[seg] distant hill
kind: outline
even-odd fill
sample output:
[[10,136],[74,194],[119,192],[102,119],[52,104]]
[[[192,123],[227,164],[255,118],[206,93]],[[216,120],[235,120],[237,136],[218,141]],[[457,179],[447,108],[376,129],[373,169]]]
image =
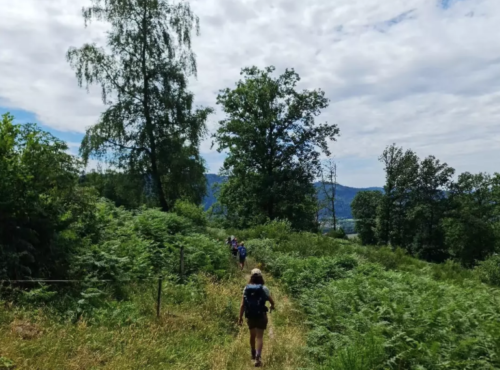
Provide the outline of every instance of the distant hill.
[[[337,187],[336,212],[337,217],[342,218],[351,219],[352,215],[350,205],[355,196],[359,191],[374,190],[384,191],[379,187],[357,188],[349,187],[338,184]],[[206,174],[207,182],[207,196],[205,197],[203,202],[205,209],[208,209],[216,200],[213,189],[213,185],[222,182],[224,178],[215,174]],[[314,187],[318,188],[321,186],[321,182],[317,182]]]

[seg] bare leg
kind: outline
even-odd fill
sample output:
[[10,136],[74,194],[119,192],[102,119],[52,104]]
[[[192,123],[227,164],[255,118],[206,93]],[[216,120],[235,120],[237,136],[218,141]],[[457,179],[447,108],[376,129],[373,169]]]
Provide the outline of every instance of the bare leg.
[[263,345],[263,340],[264,330],[262,329],[255,329],[256,333],[256,341],[257,347],[256,349],[258,354],[260,354],[262,353]]
[[255,351],[256,334],[257,329],[253,328],[255,329],[250,329],[250,343],[252,351],[252,352]]
[[264,330],[262,329],[256,329],[256,342],[257,346],[256,357],[255,366],[257,367],[261,367],[262,365],[261,358],[263,346],[263,338]]

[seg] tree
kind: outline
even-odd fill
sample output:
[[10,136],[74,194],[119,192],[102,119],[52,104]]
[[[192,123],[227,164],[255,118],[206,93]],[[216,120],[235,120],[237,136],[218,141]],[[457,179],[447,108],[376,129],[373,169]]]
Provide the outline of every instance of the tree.
[[22,279],[32,277],[51,277],[64,276],[64,271],[68,266],[68,250],[57,243],[57,232],[63,230],[73,220],[72,207],[80,197],[76,186],[80,165],[74,157],[66,153],[68,149],[67,145],[50,134],[41,130],[34,124],[17,125],[13,123],[13,116],[5,113],[0,121],[0,272],[0,279]]
[[113,201],[117,207],[123,206],[128,209],[136,209],[144,204],[152,206],[155,205],[155,199],[148,194],[148,182],[146,177],[132,173],[115,171],[110,168],[105,171],[95,170],[82,174],[79,182],[81,186],[88,186],[93,188],[97,191],[99,195]]
[[454,169],[441,162],[433,156],[430,156],[420,162],[416,187],[412,192],[414,200],[412,206],[413,208],[411,212],[413,236],[413,243],[412,250],[422,258],[431,261],[442,262],[450,256],[444,245],[444,237],[441,222],[448,207],[448,201],[446,193],[452,182],[452,177],[454,173]]
[[467,172],[460,175],[457,182],[452,185],[449,192],[450,208],[442,222],[445,235],[445,241],[447,249],[452,256],[466,266],[473,266],[478,260],[482,260],[495,251],[495,247],[498,241],[495,231],[495,227],[498,220],[497,215],[499,203],[495,198],[495,194],[498,190],[498,175],[492,178],[489,174],[472,174]]
[[418,175],[419,159],[413,151],[409,150],[405,151],[393,144],[386,148],[379,160],[384,163],[384,167],[386,174],[386,182],[382,201],[380,205],[378,217],[377,232],[378,238],[382,244],[389,244],[394,246],[409,247],[412,241],[411,232],[412,226],[408,214],[413,205],[413,191],[415,188]]
[[132,173],[151,176],[159,204],[165,211],[172,207],[176,200],[183,196],[200,202],[205,192],[204,163],[199,154],[199,143],[206,131],[205,122],[212,110],[207,108],[193,111],[193,94],[187,91],[188,77],[196,74],[195,56],[191,49],[191,31],[199,32],[199,22],[187,3],[172,4],[167,0],[92,0],[92,6],[82,9],[86,27],[94,19],[108,22],[111,27],[107,34],[106,50],[94,44],[86,44],[79,48],[70,48],[66,57],[75,71],[79,86],[97,84],[101,86],[103,102],[108,106],[97,124],[88,129],[82,142],[81,153],[85,161],[92,156],[109,162]]
[[324,196],[324,204],[325,208],[329,211],[333,222],[333,230],[337,230],[337,220],[335,210],[335,205],[337,185],[337,167],[335,162],[333,158],[328,158],[330,159],[325,160],[320,168],[321,180],[322,195]]
[[328,139],[334,140],[339,131],[336,125],[316,124],[315,118],[329,103],[322,90],[311,90],[297,91],[296,86],[300,79],[299,75],[293,70],[287,69],[281,76],[273,77],[274,67],[268,67],[263,70],[253,67],[242,69],[243,79],[236,84],[236,88],[221,90],[217,100],[228,117],[220,122],[220,126],[214,136],[219,152],[227,150],[228,154],[225,160],[221,173],[228,176],[228,181],[221,186],[219,199],[229,220],[240,227],[282,218],[289,220],[296,229],[311,229],[315,227],[314,218],[316,203],[313,182],[319,171],[321,151],[329,156]]
[[352,213],[355,219],[355,228],[363,245],[376,245],[378,240],[375,232],[377,224],[376,219],[377,215],[377,211],[382,201],[383,197],[382,193],[379,191],[360,191],[355,196],[351,204]]

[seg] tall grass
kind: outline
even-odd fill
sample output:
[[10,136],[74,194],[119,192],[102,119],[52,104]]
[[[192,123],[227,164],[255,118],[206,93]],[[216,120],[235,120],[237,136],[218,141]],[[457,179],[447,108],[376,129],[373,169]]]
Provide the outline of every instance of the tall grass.
[[[248,369],[252,367],[248,341],[248,330],[245,326],[239,327],[237,321],[242,289],[247,279],[248,270],[243,273],[231,268],[221,280],[202,274],[194,274],[185,285],[180,285],[171,280],[164,283],[161,316],[158,320],[155,316],[156,285],[150,284],[128,287],[128,300],[119,302],[111,300],[75,323],[64,319],[47,306],[35,309],[26,306],[20,307],[3,301],[0,310],[0,356],[16,365],[16,369],[38,369],[42,370],[65,369],[121,369],[187,369],[191,370]],[[305,330],[302,325],[301,313],[295,310],[283,291],[270,278],[267,282],[277,302],[277,310],[271,316],[272,337],[265,335],[264,360],[267,369],[290,370],[302,368],[304,363]]]

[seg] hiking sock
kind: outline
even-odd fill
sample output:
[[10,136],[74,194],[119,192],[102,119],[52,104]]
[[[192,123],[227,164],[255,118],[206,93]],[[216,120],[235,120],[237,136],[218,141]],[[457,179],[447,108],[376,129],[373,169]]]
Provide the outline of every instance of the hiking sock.
[[255,360],[256,356],[256,350],[252,349],[251,352],[252,360]]
[[256,354],[256,358],[259,359],[261,358],[261,351],[258,351],[257,349]]

